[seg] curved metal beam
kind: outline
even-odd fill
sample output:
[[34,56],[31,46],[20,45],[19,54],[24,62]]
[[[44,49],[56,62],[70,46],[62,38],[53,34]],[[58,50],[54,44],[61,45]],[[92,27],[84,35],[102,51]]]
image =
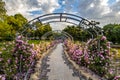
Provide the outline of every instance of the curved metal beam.
[[[93,25],[93,23],[87,23],[86,20],[81,20],[80,24],[81,23],[80,25],[79,23],[80,28],[81,26],[85,27],[84,26],[87,28],[88,27],[92,29],[96,34],[97,37],[99,33],[93,28],[97,26]],[[92,34],[92,38],[93,36],[93,34],[91,33],[89,34]]]
[[58,30],[53,30],[55,31],[50,31],[44,34],[41,38],[42,39],[46,39],[46,37],[52,34],[54,33],[52,32],[57,32],[58,33],[59,32],[64,35],[70,39],[72,40],[70,41],[73,41],[73,37],[71,35],[64,31]]
[[62,31],[62,33],[67,34],[71,39],[73,42],[73,37],[68,33],[64,31]]
[[[86,21],[87,23],[92,24],[91,22],[86,19],[76,15],[67,13],[50,13],[52,14],[47,14],[39,16],[40,17],[35,18],[27,23],[31,25],[31,23],[37,21],[41,23],[44,21],[47,21],[49,22],[47,23],[58,22],[66,22],[77,25],[82,24],[88,25],[84,23],[81,23],[82,20]],[[58,19],[58,21],[56,21],[53,19]],[[67,20],[69,20],[74,20],[71,22]],[[52,20],[54,21],[49,21],[47,20]],[[75,23],[77,22],[80,24]],[[27,27],[27,25],[24,26]],[[25,30],[22,32],[23,33]],[[64,19],[64,20],[63,21],[63,19]],[[28,25],[28,27],[29,27],[29,26]]]
[[34,20],[29,21],[28,23],[35,20],[39,18],[42,18],[47,16],[51,16],[54,15],[52,16],[59,15],[59,16],[64,15],[74,17],[81,19],[83,19],[91,23],[91,22],[86,19],[76,15],[67,13],[53,13],[49,14],[46,14],[33,19]]
[[[66,21],[66,23],[69,23],[77,26],[78,24],[72,22]],[[57,22],[61,22],[59,21],[51,21],[44,23],[45,24]],[[63,22],[65,21],[60,21]]]

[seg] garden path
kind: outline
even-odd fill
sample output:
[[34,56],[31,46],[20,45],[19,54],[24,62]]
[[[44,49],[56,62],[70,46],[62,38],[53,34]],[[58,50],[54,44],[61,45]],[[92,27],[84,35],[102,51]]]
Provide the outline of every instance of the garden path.
[[[44,66],[44,70],[42,72],[43,75],[41,79],[39,80],[86,80],[84,79],[80,79],[80,75],[79,78],[76,74],[75,76],[75,71],[71,68],[70,67],[66,62],[66,61],[63,56],[64,56],[63,53],[63,48],[62,43],[61,43],[57,45],[56,49],[54,49],[46,59],[48,60],[46,61],[42,61],[44,62],[48,65],[47,66],[45,69],[45,64]],[[47,71],[45,74],[46,69],[47,70]]]

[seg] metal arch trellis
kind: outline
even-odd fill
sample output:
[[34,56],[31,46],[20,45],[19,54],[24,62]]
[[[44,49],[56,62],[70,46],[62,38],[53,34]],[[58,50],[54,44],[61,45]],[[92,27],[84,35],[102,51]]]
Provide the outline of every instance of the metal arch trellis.
[[97,36],[98,34],[98,32],[93,28],[98,27],[92,22],[91,22],[88,20],[79,16],[73,14],[65,13],[52,13],[50,14],[46,14],[33,19],[34,20],[29,21],[25,26],[24,24],[24,29],[25,27],[24,31],[21,32],[22,35],[28,28],[30,28],[34,26],[33,23],[35,22],[39,22],[41,24],[45,24],[57,22],[64,22],[69,23],[75,25],[77,25],[81,27],[83,26],[84,27],[83,25],[87,26],[89,29],[91,27],[95,32]]
[[[102,34],[102,32],[98,27],[98,25],[97,27],[95,21],[90,21],[86,19],[76,15],[67,13],[50,13],[52,14],[47,14],[39,16],[40,17],[35,18],[27,23],[28,24],[24,25],[24,31],[20,32],[20,34],[22,34],[29,28],[34,28],[34,24],[32,23],[37,22],[39,22],[41,24],[47,24],[57,22],[64,22],[68,23],[82,27],[82,29],[86,30],[92,37],[92,38],[96,36],[92,35],[94,34],[92,33],[86,29],[84,28],[91,28],[95,33],[97,37],[101,32]],[[98,43],[98,49],[100,46],[100,40]],[[98,30],[98,31],[95,29],[96,27]]]
[[[82,29],[87,31],[92,37],[92,38],[96,36],[92,35],[94,34],[92,33],[86,29],[84,28],[91,28],[95,33],[97,37],[101,32],[102,34],[102,32],[98,27],[98,25],[97,27],[95,21],[90,21],[86,19],[76,15],[67,13],[50,13],[52,14],[47,14],[39,16],[40,17],[35,18],[27,23],[28,24],[24,25],[24,31],[20,32],[20,34],[23,34],[26,30],[30,28],[34,28],[34,24],[32,23],[37,22],[39,22],[41,24],[47,24],[57,22],[64,22],[68,23],[82,27]],[[95,29],[96,27],[98,30],[98,31]],[[99,44],[98,49],[100,46]],[[97,43],[100,44],[100,43],[101,42]]]
[[73,41],[73,37],[68,33],[64,31],[58,30],[53,30],[55,31],[50,31],[44,34],[44,35],[40,38],[44,40],[45,39],[50,35],[54,33],[54,32],[57,33],[58,33],[58,32],[62,34],[66,37],[72,41]]

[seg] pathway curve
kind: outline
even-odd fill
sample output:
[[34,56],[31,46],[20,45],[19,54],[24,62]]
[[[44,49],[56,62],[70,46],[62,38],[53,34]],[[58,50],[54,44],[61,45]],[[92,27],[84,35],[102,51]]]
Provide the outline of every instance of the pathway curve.
[[71,68],[70,67],[68,62],[66,62],[66,60],[64,58],[63,52],[63,48],[62,43],[61,43],[57,45],[56,49],[53,50],[49,56],[48,55],[44,61],[43,59],[43,64],[44,62],[42,69],[42,73],[40,74],[43,74],[39,77],[41,77],[40,80],[86,80],[84,79],[80,79],[80,76],[75,74],[75,71]]

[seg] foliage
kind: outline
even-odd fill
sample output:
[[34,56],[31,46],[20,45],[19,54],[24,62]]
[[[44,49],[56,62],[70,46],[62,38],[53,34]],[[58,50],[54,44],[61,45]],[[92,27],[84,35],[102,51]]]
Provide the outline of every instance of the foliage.
[[21,14],[16,14],[13,16],[5,16],[7,17],[3,20],[0,20],[0,39],[3,40],[13,40],[17,32],[19,32],[23,30],[23,26],[26,22],[27,24],[27,19],[22,16]]
[[27,19],[20,14],[16,14],[13,16],[8,16],[6,19],[7,23],[12,26],[14,31],[19,32],[24,29],[22,29],[23,27],[23,25],[27,23]]
[[[8,25],[7,22],[0,21],[0,40],[8,40],[12,39],[13,33],[11,32],[12,26]],[[3,26],[4,26],[4,27],[3,28]]]
[[73,36],[73,37],[75,40],[84,41],[86,42],[87,40],[93,37],[96,37],[97,35],[98,34],[94,31],[95,30],[99,33],[100,32],[98,31],[102,29],[98,27],[96,29],[95,27],[94,30],[92,29],[94,28],[90,28],[92,27],[84,29],[82,27],[78,26],[67,26],[63,31],[67,32],[68,33],[72,36]]
[[24,29],[22,28],[24,24],[28,23],[27,22],[27,19],[20,14],[16,14],[13,16],[9,16],[6,14],[7,10],[5,8],[5,2],[2,0],[0,0],[0,41],[5,40],[13,40],[13,38],[14,38],[16,33],[21,31],[22,30]]
[[72,37],[76,40],[85,41],[88,39],[88,35],[90,37],[87,32],[81,29],[81,27],[77,26],[67,26],[63,31],[67,32],[68,33],[72,36],[74,36]]
[[36,31],[35,30],[35,35],[39,37],[40,39],[41,37],[41,36],[50,31],[52,31],[52,29],[48,23],[48,25],[44,25],[44,24],[40,26],[36,26],[38,27]]
[[[41,38],[41,36],[50,31],[52,31],[52,27],[51,29],[50,24],[42,24],[38,22],[36,22],[32,23],[30,26],[30,24],[26,25],[27,29],[24,31],[23,35],[27,35],[28,38],[34,39],[34,40],[39,38],[40,40]],[[31,26],[33,27],[30,27]]]
[[105,25],[103,28],[105,36],[109,39],[108,40],[114,43],[120,43],[120,35],[119,37],[120,31],[120,25],[118,24],[107,24],[109,25]]
[[0,0],[0,20],[4,18],[3,17],[6,15],[5,2],[2,1],[4,0]]

